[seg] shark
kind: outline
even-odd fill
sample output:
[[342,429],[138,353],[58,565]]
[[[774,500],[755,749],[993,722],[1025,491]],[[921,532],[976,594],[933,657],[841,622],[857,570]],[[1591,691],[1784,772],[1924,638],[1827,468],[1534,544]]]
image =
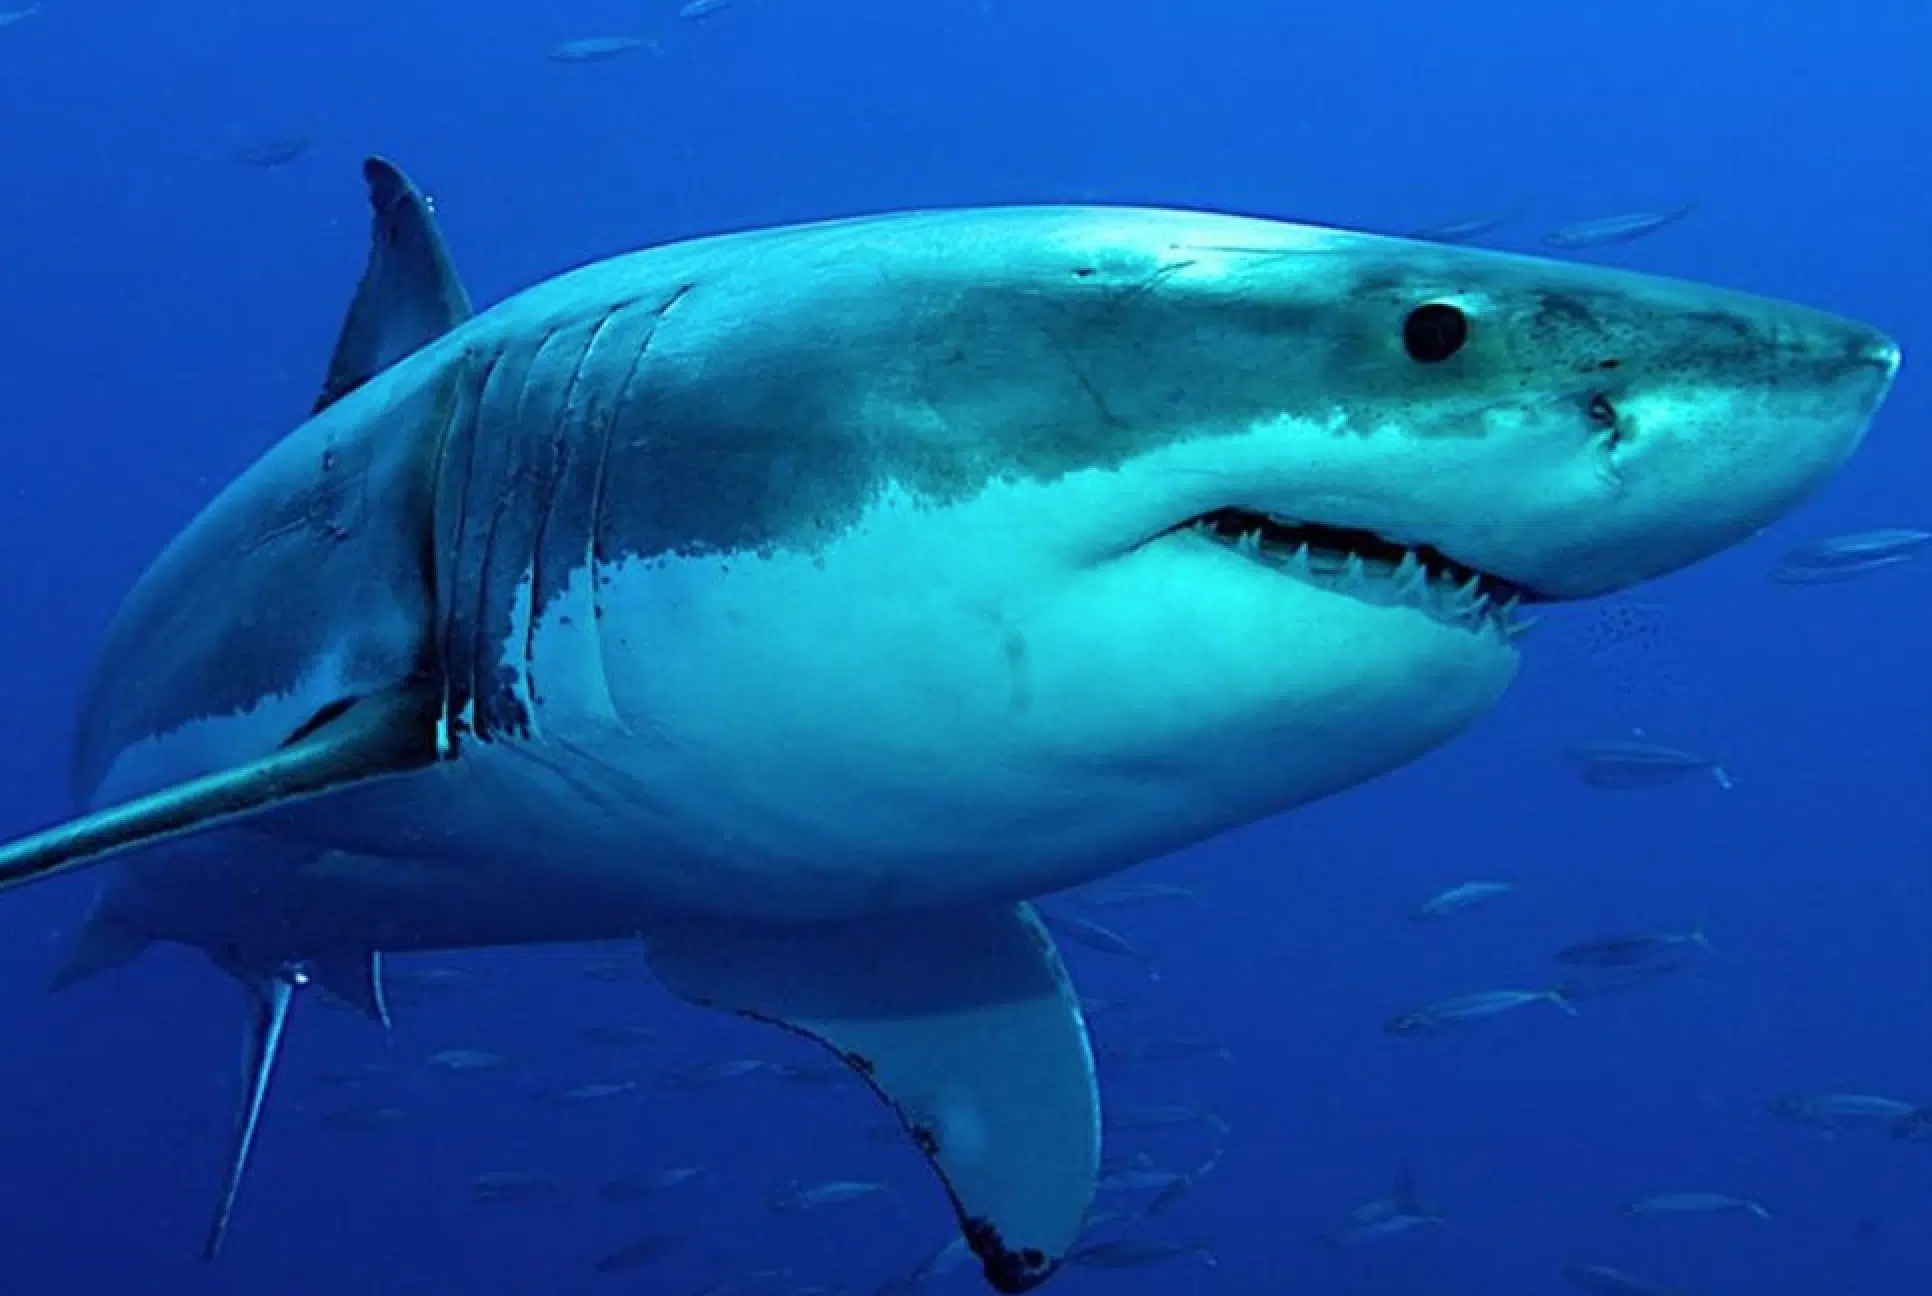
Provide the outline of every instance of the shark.
[[1531,610],[1617,591],[1693,564],[1751,536],[1806,498],[1853,454],[1897,373],[1899,348],[1874,327],[1798,305],[1615,270],[1216,212],[1108,206],[1018,206],[905,212],[695,237],[584,265],[475,311],[424,193],[393,163],[369,158],[370,251],[311,414],[219,492],[152,562],[111,621],[75,722],[74,814],[0,847],[0,888],[107,865],[57,986],[125,965],[158,941],[200,950],[247,994],[244,1082],[207,1257],[226,1237],[295,1000],[315,986],[388,1023],[381,959],[398,953],[635,938],[674,995],[813,1039],[865,1078],[931,1164],[990,1286],[1012,1294],[1046,1282],[1077,1242],[1094,1190],[1102,1130],[1093,1056],[1077,996],[1033,901],[1375,779],[1444,745],[1494,709],[1516,671]]

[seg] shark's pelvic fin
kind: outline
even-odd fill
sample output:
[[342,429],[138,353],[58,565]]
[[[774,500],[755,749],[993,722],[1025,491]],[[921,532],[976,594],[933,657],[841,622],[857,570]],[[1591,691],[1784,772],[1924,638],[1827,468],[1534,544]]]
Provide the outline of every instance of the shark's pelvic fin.
[[131,850],[213,828],[270,808],[305,799],[379,777],[421,769],[439,760],[438,718],[441,704],[439,690],[411,682],[377,693],[332,704],[294,732],[280,748],[258,760],[197,778],[75,818],[0,848],[0,891],[49,877]]
[[203,1261],[214,1262],[222,1248],[258,1130],[266,1096],[285,1031],[288,1013],[302,974],[288,968],[266,976],[242,976],[249,995],[251,1014],[243,1061],[243,1088],[221,1196],[204,1244]]
[[152,942],[150,937],[116,916],[98,901],[70,945],[51,981],[50,989],[60,991],[99,974],[125,965],[145,951]]
[[312,412],[319,413],[385,369],[471,317],[470,300],[454,269],[428,200],[398,168],[380,157],[369,157],[362,166],[372,210],[371,238],[366,268],[341,329],[325,380]]
[[834,1050],[891,1105],[947,1186],[967,1238],[995,1289],[1025,1292],[1048,1278],[1079,1237],[1095,1189],[1100,1139],[1098,1092],[1084,1020],[1052,940],[1029,906],[899,916],[858,925],[776,930],[691,926],[647,935],[652,968],[673,992],[695,1002],[788,1027]]
[[307,960],[306,967],[316,984],[333,997],[363,1013],[386,1029],[391,1027],[392,1021],[382,982],[382,957],[380,951],[345,951]]

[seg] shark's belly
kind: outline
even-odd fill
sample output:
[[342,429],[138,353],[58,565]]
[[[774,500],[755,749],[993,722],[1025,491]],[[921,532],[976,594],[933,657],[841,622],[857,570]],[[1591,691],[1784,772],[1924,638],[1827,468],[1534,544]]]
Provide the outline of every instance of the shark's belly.
[[[497,661],[528,720],[522,730],[464,744],[457,761],[360,800],[381,853],[477,858],[562,908],[600,905],[620,912],[689,912],[750,922],[820,922],[1049,894],[1373,777],[1449,736],[1471,717],[1464,679],[1471,663],[1444,653],[1436,671],[1385,669],[1414,636],[1445,636],[1414,612],[1267,589],[1260,611],[1232,601],[1213,626],[1194,626],[1145,593],[1169,579],[1158,551],[1084,570],[1046,564],[1013,537],[1020,503],[991,494],[949,511],[884,505],[818,553],[652,557],[579,568],[538,608],[525,596]],[[1350,651],[1307,657],[1296,686],[1253,699],[1241,691],[1268,660],[1317,635]],[[1488,702],[1508,679],[1508,659],[1474,647]],[[1221,715],[1271,707],[1274,721],[1231,734]]]

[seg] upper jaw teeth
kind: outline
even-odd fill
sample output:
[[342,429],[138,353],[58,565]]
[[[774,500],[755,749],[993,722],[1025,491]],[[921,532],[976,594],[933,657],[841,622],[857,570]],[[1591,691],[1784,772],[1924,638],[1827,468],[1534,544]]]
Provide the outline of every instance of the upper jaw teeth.
[[[1498,601],[1485,590],[1481,576],[1473,575],[1459,584],[1440,578],[1434,579],[1414,550],[1406,550],[1393,571],[1379,564],[1373,569],[1360,555],[1349,551],[1338,560],[1326,553],[1319,555],[1305,542],[1289,550],[1285,546],[1268,548],[1264,559],[1292,576],[1340,589],[1344,593],[1373,602],[1399,602],[1416,606],[1443,620],[1486,630],[1510,642],[1521,637],[1535,622],[1517,620],[1521,599],[1517,595]],[[1263,532],[1258,528],[1242,532],[1233,543],[1237,551],[1258,559],[1264,558]],[[1224,536],[1203,522],[1198,529],[1225,542]],[[1270,521],[1287,528],[1296,524],[1270,516]]]

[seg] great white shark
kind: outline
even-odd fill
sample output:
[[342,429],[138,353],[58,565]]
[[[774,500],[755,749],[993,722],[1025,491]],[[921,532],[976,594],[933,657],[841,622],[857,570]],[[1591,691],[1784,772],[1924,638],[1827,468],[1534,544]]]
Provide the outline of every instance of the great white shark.
[[1160,209],[1046,206],[916,212],[698,238],[587,265],[473,315],[426,200],[394,166],[368,161],[373,247],[312,415],[217,496],[149,567],[110,627],[77,722],[76,817],[0,849],[0,886],[119,857],[58,980],[70,984],[167,940],[200,949],[247,988],[253,1007],[241,1108],[208,1255],[221,1246],[297,990],[318,983],[383,1020],[382,952],[642,937],[652,969],[677,995],[794,1030],[833,1049],[889,1103],[938,1173],[993,1287],[1019,1293],[1046,1280],[1078,1237],[1092,1195],[1101,1137],[1094,1069],[1078,1001],[1030,901],[1372,779],[1443,744],[1493,708],[1517,669],[1519,609],[1612,592],[1706,558],[1778,519],[1852,453],[1897,371],[1898,348],[1872,327],[1794,305],[1616,271],[1227,215]]

